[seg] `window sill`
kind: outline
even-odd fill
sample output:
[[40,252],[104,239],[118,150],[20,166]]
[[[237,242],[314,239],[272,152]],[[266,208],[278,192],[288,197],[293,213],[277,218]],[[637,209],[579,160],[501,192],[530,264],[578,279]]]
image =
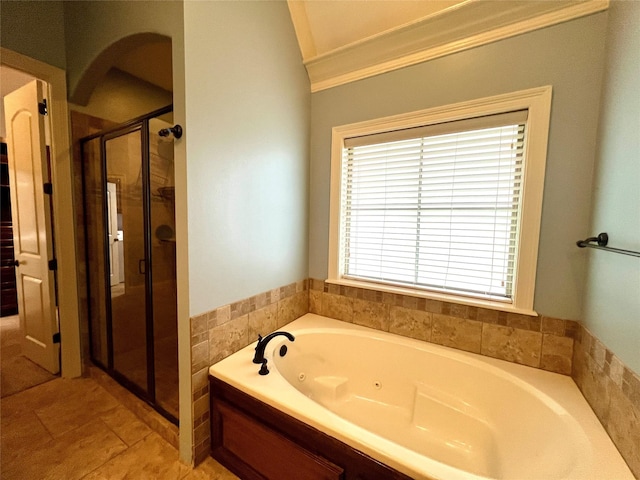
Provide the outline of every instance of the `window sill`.
[[407,287],[402,287],[393,285],[356,280],[342,279],[327,279],[325,283],[379,291],[389,293],[407,295],[415,297],[452,303],[507,312],[532,316],[539,316],[533,309],[519,308],[510,303],[502,302],[470,297],[461,295],[448,294]]

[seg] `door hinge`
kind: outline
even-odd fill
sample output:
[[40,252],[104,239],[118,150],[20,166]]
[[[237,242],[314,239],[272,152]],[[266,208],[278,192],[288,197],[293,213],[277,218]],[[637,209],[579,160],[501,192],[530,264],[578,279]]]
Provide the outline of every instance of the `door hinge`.
[[53,260],[48,261],[48,269],[52,271],[57,271],[57,259],[53,259]]
[[45,116],[48,115],[48,107],[47,100],[45,99],[43,99],[43,101],[38,103],[38,110],[40,114]]
[[56,344],[61,342],[61,337],[59,332],[53,334],[53,343]]
[[44,189],[44,193],[48,195],[52,195],[53,193],[53,188],[52,183],[46,182],[48,183],[44,183],[43,187]]

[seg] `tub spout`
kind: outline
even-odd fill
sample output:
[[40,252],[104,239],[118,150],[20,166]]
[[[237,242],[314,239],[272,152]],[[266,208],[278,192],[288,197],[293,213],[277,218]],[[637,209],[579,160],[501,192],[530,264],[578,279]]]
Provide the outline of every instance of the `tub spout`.
[[291,334],[284,331],[277,331],[279,332],[274,332],[264,337],[259,334],[258,342],[255,348],[255,354],[253,359],[253,363],[260,364],[265,362],[264,354],[266,346],[271,339],[277,336],[286,336],[289,340],[293,342],[296,338]]

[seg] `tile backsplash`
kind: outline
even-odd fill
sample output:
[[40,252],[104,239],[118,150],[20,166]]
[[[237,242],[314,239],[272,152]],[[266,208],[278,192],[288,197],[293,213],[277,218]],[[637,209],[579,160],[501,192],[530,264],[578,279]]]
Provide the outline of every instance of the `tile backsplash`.
[[196,465],[209,455],[210,446],[208,367],[257,340],[259,334],[265,335],[300,317],[308,312],[308,282],[306,279],[278,288],[274,289],[191,318],[191,353],[193,433],[194,457]]
[[331,284],[319,280],[309,279],[309,312],[434,343],[567,375],[571,374],[574,337],[579,328],[578,322],[547,317],[534,317],[397,294]]
[[622,363],[619,358],[585,328],[581,326],[581,332],[576,338],[574,350],[572,377],[580,389],[614,443],[629,466],[636,478],[640,478],[640,376]]
[[322,280],[306,279],[252,297],[191,318],[192,382],[192,404],[194,424],[194,457],[196,465],[210,453],[210,438],[208,367],[256,340],[259,333],[265,335],[309,312],[401,335],[571,376],[581,390],[636,477],[640,477],[640,380],[638,375],[623,365],[617,357],[577,321],[541,316],[535,317],[367,289],[330,284]]

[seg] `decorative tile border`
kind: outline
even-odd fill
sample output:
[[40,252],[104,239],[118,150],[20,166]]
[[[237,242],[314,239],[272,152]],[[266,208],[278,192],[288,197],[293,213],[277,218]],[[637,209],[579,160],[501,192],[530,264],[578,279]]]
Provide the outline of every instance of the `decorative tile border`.
[[191,318],[191,354],[193,430],[194,460],[196,465],[208,456],[210,448],[209,398],[208,367],[257,340],[258,334],[265,335],[283,326],[308,312],[308,282],[307,279],[274,289]]
[[614,443],[629,466],[636,478],[640,478],[640,376],[623,364],[619,358],[585,328],[581,326],[580,334],[576,338],[574,352],[572,377],[580,389]]
[[571,375],[574,338],[580,326],[577,322],[549,317],[535,317],[427,299],[360,288],[330,284],[321,280],[309,279],[309,310],[313,313],[434,343],[567,375]]

